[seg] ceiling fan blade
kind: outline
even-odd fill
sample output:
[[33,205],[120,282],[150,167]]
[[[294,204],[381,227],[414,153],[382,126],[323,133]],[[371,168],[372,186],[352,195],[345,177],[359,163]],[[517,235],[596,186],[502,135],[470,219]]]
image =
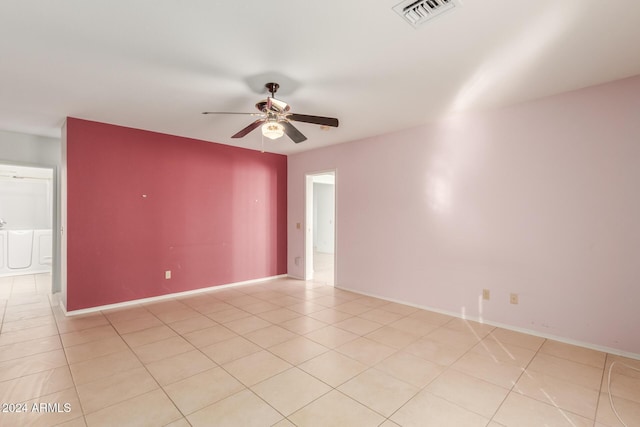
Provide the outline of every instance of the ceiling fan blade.
[[338,127],[339,122],[337,118],[333,118],[317,116],[308,115],[291,113],[287,115],[287,119],[291,120],[296,121],[321,125],[334,127]]
[[288,137],[294,141],[295,143],[299,143],[305,141],[307,138],[296,128],[290,123],[287,121],[281,121],[280,123],[283,125],[285,133],[286,133]]
[[244,115],[259,116],[264,114],[262,113],[251,113],[233,112],[203,112],[201,113],[206,115],[209,114],[221,114],[240,115]]
[[263,119],[259,119],[257,120],[238,132],[231,137],[232,138],[241,138],[245,136],[252,131],[261,125],[265,120]]

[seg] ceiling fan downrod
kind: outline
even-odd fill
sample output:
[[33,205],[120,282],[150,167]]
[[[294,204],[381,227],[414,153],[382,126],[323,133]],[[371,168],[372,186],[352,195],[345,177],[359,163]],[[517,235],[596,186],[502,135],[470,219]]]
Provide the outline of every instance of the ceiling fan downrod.
[[270,82],[271,83],[266,83],[265,86],[271,94],[271,98],[275,98],[275,94],[279,88],[279,84],[278,83]]

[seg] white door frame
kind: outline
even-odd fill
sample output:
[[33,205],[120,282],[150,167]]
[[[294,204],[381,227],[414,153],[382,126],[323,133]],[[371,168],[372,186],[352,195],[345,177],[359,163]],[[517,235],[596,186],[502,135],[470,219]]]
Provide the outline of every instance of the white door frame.
[[337,214],[338,210],[337,201],[337,190],[338,177],[337,169],[329,169],[305,174],[305,179],[304,231],[304,279],[309,281],[313,279],[313,220],[313,176],[333,174],[334,178],[334,204],[335,208],[333,221],[334,225],[333,278],[333,285],[337,285],[337,243],[338,233]]
[[51,280],[51,286],[50,293],[53,294],[60,291],[60,283],[59,279],[61,250],[60,252],[60,236],[58,233],[59,228],[58,225],[60,220],[58,202],[60,196],[59,191],[59,185],[57,173],[58,169],[56,166],[39,164],[27,162],[16,162],[16,161],[0,159],[0,164],[9,166],[34,168],[51,171],[51,183],[52,187],[51,198],[51,210],[49,213],[51,216],[52,240]]

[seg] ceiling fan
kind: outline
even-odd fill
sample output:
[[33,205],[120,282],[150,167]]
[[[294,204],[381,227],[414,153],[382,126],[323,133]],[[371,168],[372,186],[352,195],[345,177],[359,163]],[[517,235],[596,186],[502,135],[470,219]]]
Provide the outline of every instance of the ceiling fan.
[[264,85],[272,95],[266,99],[259,102],[255,105],[259,113],[214,112],[204,112],[201,114],[235,114],[257,116],[261,117],[232,136],[231,138],[241,138],[262,125],[262,134],[266,137],[272,139],[276,139],[281,137],[285,134],[297,144],[307,139],[291,122],[294,121],[315,124],[322,126],[337,127],[339,123],[337,118],[324,117],[292,113],[288,104],[274,97],[279,87],[279,84],[270,82]]

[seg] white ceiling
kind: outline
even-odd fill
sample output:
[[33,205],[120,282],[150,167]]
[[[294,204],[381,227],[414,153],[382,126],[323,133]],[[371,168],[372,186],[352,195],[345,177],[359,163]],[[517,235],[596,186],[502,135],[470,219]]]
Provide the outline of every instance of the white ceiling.
[[243,1],[179,0],[3,0],[0,4],[0,129],[57,137],[66,115],[260,150],[261,136],[258,129],[241,140],[229,137],[254,120],[249,116],[204,116],[201,111],[253,112],[255,103],[266,96],[258,91],[268,80],[276,79],[282,86],[277,96],[291,105],[294,113],[339,117],[341,127],[327,131],[305,123],[295,125],[310,139],[297,145],[286,138],[265,142],[266,151],[288,154],[419,125],[452,112],[494,108],[640,74],[640,0],[465,0],[454,10],[414,30],[391,9],[398,1],[351,1],[249,0]]

